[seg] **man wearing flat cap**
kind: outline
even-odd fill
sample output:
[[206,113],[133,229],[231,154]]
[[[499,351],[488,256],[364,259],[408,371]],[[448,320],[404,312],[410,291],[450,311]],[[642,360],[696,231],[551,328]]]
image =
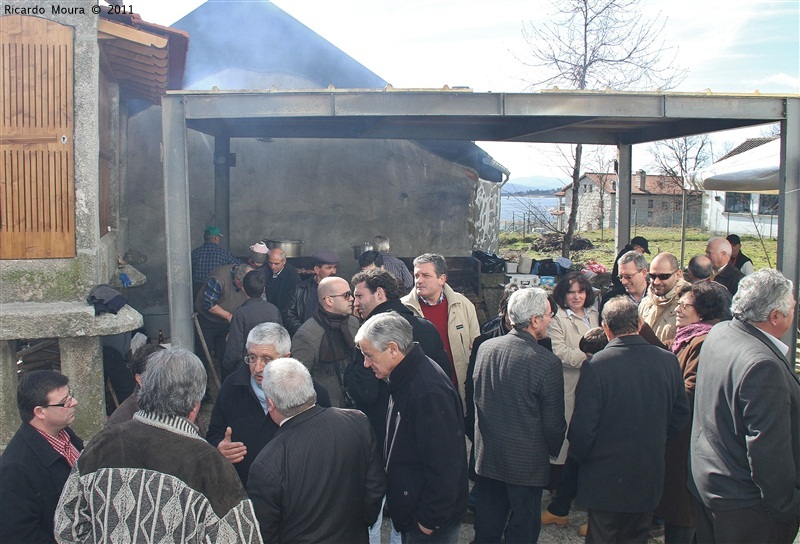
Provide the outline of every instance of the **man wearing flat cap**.
[[753,263],[751,259],[743,253],[741,251],[741,240],[739,236],[735,234],[729,234],[726,238],[731,245],[732,250],[731,255],[731,262],[746,276],[751,274],[755,271]]
[[338,265],[340,261],[339,255],[335,252],[327,250],[319,250],[312,255],[314,276],[302,280],[298,284],[290,301],[283,320],[288,332],[293,336],[304,322],[313,316],[318,305],[318,295],[317,290],[320,281],[336,274]]
[[269,250],[263,241],[259,241],[249,247],[250,252],[249,255],[248,262],[255,270],[261,270],[265,263],[269,254]]
[[219,245],[222,235],[218,226],[206,226],[203,235],[204,243],[191,252],[191,260],[193,292],[195,298],[211,272],[218,267],[229,264],[240,264],[241,261]]
[[630,251],[636,251],[641,254],[651,254],[649,247],[648,240],[641,236],[637,236],[632,238],[629,244],[625,245],[616,257],[612,269],[612,287],[616,287],[619,295],[625,292],[621,282],[618,277],[619,271],[618,266],[618,262],[624,254]]

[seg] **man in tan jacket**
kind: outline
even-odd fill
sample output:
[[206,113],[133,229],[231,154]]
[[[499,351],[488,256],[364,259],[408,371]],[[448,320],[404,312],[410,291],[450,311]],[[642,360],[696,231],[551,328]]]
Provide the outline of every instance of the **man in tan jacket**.
[[410,293],[400,300],[413,311],[416,316],[425,318],[432,322],[438,331],[456,374],[450,378],[457,387],[464,409],[465,384],[468,364],[474,339],[480,335],[480,329],[474,305],[463,295],[457,293],[446,284],[447,276],[447,266],[443,256],[434,254],[423,254],[413,260],[415,285]]
[[679,300],[678,291],[687,283],[684,279],[676,257],[672,253],[664,252],[655,256],[650,264],[648,276],[650,283],[647,296],[643,299],[638,309],[640,316],[653,330],[661,342],[667,347],[671,344],[676,332],[676,310]]

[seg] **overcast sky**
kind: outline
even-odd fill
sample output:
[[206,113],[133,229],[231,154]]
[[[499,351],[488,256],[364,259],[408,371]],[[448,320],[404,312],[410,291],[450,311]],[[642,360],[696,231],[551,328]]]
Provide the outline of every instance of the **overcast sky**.
[[[522,32],[523,24],[547,20],[551,15],[551,0],[274,0],[275,4],[397,88],[438,88],[444,85],[469,87],[478,92],[518,92],[527,90],[537,74],[522,64],[527,48]],[[800,2],[793,0],[642,0],[645,18],[661,17],[665,22],[663,37],[666,45],[677,48],[675,63],[688,69],[688,77],[675,91],[710,91],[722,93],[800,93]],[[512,171],[512,178],[531,175],[564,176],[556,146],[538,146],[489,142],[480,144]],[[198,0],[136,0],[133,9],[147,21],[168,26],[202,3]],[[758,135],[760,128],[718,135],[717,141],[738,144],[746,137]],[[634,150],[634,163],[644,168],[648,158],[639,145]]]

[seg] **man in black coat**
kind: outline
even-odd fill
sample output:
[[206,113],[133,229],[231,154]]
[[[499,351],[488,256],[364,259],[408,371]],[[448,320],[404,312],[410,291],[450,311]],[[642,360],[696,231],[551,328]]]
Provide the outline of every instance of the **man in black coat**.
[[576,503],[588,508],[589,528],[586,542],[647,542],[652,514],[660,499],[663,487],[665,445],[668,437],[675,435],[689,422],[689,405],[677,359],[674,354],[648,344],[638,333],[641,322],[636,305],[627,297],[617,297],[608,302],[603,309],[603,327],[610,341],[606,347],[583,364],[576,391],[575,408],[568,434],[570,443],[569,454],[578,466],[578,493]]
[[736,294],[740,280],[745,276],[735,265],[731,260],[732,250],[730,242],[724,238],[713,238],[708,242],[706,250],[706,256],[711,260],[714,271],[714,274],[711,279],[716,282],[725,286],[732,295]]
[[283,316],[288,308],[290,299],[297,285],[301,280],[300,276],[295,267],[287,262],[284,249],[278,248],[273,248],[269,253],[267,262],[269,266],[265,267],[266,283],[266,296],[268,301],[277,306]]
[[[392,311],[396,312],[409,322],[412,327],[413,341],[419,343],[424,353],[438,364],[448,376],[453,375],[453,368],[443,346],[442,340],[435,327],[430,321],[418,317],[400,301],[403,287],[393,275],[385,270],[376,269],[360,272],[353,276],[351,283],[354,295],[354,312],[363,320],[375,315]],[[369,417],[379,441],[382,444],[386,425],[386,413],[389,397],[389,390],[385,381],[377,379],[373,371],[365,367],[363,355],[358,351],[355,360],[345,371],[345,385],[357,408],[363,411]]]
[[316,398],[310,374],[303,364],[296,360],[283,358],[272,362],[264,369],[262,386],[273,421],[280,426],[274,437],[259,454],[253,464],[247,487],[265,542],[317,542],[368,543],[368,526],[374,523],[381,508],[386,482],[382,456],[367,418],[360,411],[335,408],[322,408],[315,404]]
[[50,543],[54,541],[54,514],[61,493],[71,469],[83,447],[83,441],[68,427],[75,420],[75,412],[78,402],[73,396],[68,386],[69,380],[65,375],[49,370],[22,373],[17,390],[17,403],[22,421],[21,426],[9,443],[0,459],[0,543]]
[[317,293],[319,282],[328,277],[336,275],[338,264],[340,260],[338,254],[332,251],[317,251],[312,255],[314,275],[299,282],[291,295],[283,317],[283,321],[291,336],[295,334],[302,324],[313,316],[314,312],[318,306],[318,297]]
[[780,340],[790,328],[797,309],[791,282],[776,270],[763,269],[743,278],[732,303],[733,320],[721,322],[712,328],[703,345],[698,366],[694,416],[690,446],[690,467],[689,488],[695,499],[693,504],[697,526],[697,542],[757,542],[790,543],[794,541],[800,519],[800,382],[786,355],[790,348]]
[[467,508],[468,472],[461,400],[452,383],[439,366],[433,363],[413,341],[411,324],[396,312],[390,312],[371,316],[359,330],[355,340],[364,356],[365,363],[379,379],[389,379],[390,403],[387,415],[387,430],[384,446],[388,479],[387,502],[394,527],[403,534],[403,543],[431,542],[450,544],[457,542],[461,520]]
[[[268,414],[266,399],[261,388],[264,369],[272,360],[290,356],[291,341],[285,328],[276,323],[263,323],[253,328],[248,336],[246,347],[248,362],[224,380],[213,408],[206,438],[209,443],[217,448],[234,466],[243,484],[247,483],[250,466],[263,448],[274,436],[278,427]],[[318,405],[330,406],[330,397],[323,387],[315,383]]]

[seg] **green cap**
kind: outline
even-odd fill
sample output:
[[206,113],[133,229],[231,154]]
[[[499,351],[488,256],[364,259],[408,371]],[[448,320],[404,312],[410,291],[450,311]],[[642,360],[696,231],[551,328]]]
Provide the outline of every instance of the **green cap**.
[[206,226],[205,231],[205,235],[209,237],[214,236],[223,236],[217,226]]

